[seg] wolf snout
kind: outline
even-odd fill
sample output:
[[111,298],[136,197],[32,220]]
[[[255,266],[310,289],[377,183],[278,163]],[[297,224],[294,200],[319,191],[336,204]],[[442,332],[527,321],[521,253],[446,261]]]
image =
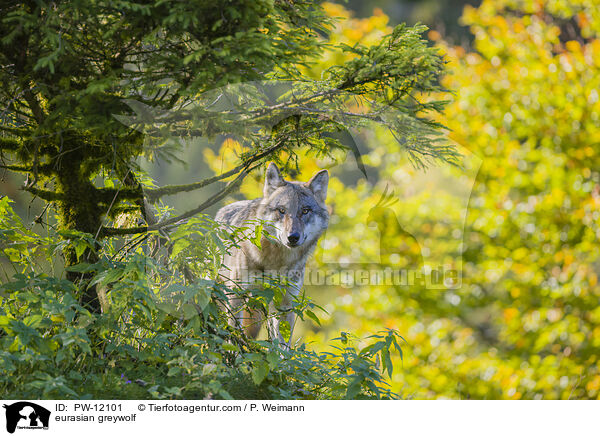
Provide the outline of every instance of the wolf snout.
[[288,242],[290,246],[296,246],[300,240],[300,236],[301,236],[299,232],[293,232],[288,235]]

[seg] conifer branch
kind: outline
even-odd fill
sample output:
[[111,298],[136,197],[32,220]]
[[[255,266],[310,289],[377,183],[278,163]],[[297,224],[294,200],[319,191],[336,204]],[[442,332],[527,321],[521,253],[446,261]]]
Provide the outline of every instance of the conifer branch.
[[64,194],[42,189],[36,188],[32,186],[25,186],[21,188],[21,189],[31,193],[36,196],[44,200],[49,201],[60,201],[65,199]]
[[143,233],[150,231],[157,230],[179,223],[203,211],[224,198],[239,187],[244,178],[259,165],[253,167],[248,169],[243,169],[234,180],[230,181],[220,192],[214,195],[197,207],[180,215],[158,223],[148,226],[143,226],[131,228],[123,228],[103,227],[100,234],[103,237],[108,236],[127,235]]
[[188,192],[199,189],[221,180],[225,179],[234,175],[248,167],[255,162],[265,157],[279,149],[285,144],[285,140],[281,139],[276,145],[253,156],[243,163],[224,173],[194,183],[181,185],[170,185],[154,189],[144,190],[144,193],[150,203],[154,203],[159,199],[164,196],[172,195],[183,192]]
[[0,150],[5,151],[12,151],[17,150],[20,146],[22,142],[21,140],[16,138],[12,138],[0,137]]
[[2,169],[6,169],[11,171],[18,172],[28,173],[34,170],[30,167],[23,166],[17,165],[6,165],[0,164],[0,168]]
[[16,127],[4,126],[0,125],[0,130],[11,133],[12,134],[22,136],[26,136],[30,134],[31,133],[28,129]]

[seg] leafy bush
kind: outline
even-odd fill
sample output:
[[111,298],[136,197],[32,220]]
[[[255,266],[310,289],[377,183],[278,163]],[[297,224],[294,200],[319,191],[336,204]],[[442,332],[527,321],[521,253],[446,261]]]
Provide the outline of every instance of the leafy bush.
[[[256,341],[247,337],[243,330],[229,325],[224,308],[228,292],[238,292],[245,300],[245,306],[264,310],[283,288],[273,285],[273,291],[251,294],[229,289],[214,279],[220,256],[230,245],[239,242],[240,232],[226,233],[207,217],[195,218],[177,230],[169,244],[161,247],[160,237],[152,234],[134,238],[120,246],[94,240],[92,235],[74,232],[64,241],[58,233],[39,240],[25,227],[5,197],[0,202],[0,214],[3,224],[0,239],[2,250],[14,272],[10,280],[0,286],[0,396],[7,398],[110,398],[139,399],[143,398],[292,399],[395,398],[384,379],[384,372],[391,376],[393,368],[389,353],[401,351],[397,332],[387,330],[371,337],[371,343],[358,351],[358,339],[344,332],[333,341],[331,352],[313,352],[304,344],[288,349],[270,341]],[[53,265],[58,250],[74,246],[80,256],[80,263],[68,269],[85,277],[78,284],[39,271],[41,262]],[[105,299],[102,314],[92,313],[80,304],[80,293],[89,285],[104,289]],[[316,306],[302,295],[294,309],[300,317],[308,314],[318,321],[312,310]],[[86,263],[85,249],[97,250],[98,262]],[[153,257],[149,255],[157,246],[166,253]],[[194,257],[194,250],[199,250],[205,255]]]

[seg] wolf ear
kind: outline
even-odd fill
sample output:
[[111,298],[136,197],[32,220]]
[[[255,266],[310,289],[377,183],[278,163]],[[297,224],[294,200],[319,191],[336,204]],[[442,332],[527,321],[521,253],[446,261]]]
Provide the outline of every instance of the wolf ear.
[[271,161],[266,171],[265,182],[263,190],[263,194],[265,198],[270,196],[278,187],[285,185],[285,181],[281,175],[279,168]]
[[325,202],[327,195],[327,190],[329,178],[329,174],[327,170],[321,170],[313,176],[307,184],[308,188],[312,190],[315,195],[321,202]]

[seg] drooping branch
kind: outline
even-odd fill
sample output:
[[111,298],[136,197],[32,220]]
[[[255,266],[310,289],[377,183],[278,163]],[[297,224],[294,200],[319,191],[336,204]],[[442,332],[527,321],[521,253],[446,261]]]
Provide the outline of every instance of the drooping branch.
[[171,185],[153,189],[144,190],[144,193],[150,203],[154,203],[163,196],[172,195],[183,192],[188,192],[199,189],[221,180],[225,179],[234,175],[255,162],[267,156],[282,147],[284,143],[284,140],[280,140],[277,144],[264,151],[253,156],[243,163],[224,173],[194,183],[181,185]]
[[149,230],[156,230],[163,227],[178,223],[182,220],[189,218],[201,212],[224,198],[236,189],[237,189],[246,176],[259,165],[254,166],[256,167],[242,170],[235,179],[228,183],[225,188],[204,202],[196,208],[177,216],[149,227]]
[[202,188],[216,182],[227,178],[234,175],[242,169],[244,165],[239,165],[231,170],[216,176],[211,177],[194,183],[182,185],[170,185],[154,189],[149,189],[144,191],[150,203],[154,203],[163,196],[174,195],[183,192],[188,192]]
[[237,189],[243,180],[251,171],[255,169],[258,165],[251,168],[246,168],[241,171],[236,178],[228,183],[225,188],[218,193],[214,195],[197,207],[180,215],[158,223],[148,226],[143,226],[131,228],[121,228],[103,227],[100,236],[108,236],[127,235],[143,233],[150,231],[161,229],[168,226],[176,224],[201,212],[224,198],[236,189]]

